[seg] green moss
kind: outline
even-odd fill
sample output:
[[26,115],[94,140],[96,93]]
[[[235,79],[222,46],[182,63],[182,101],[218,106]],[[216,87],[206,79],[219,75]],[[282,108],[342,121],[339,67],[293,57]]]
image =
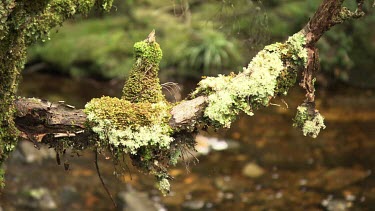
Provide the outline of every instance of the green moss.
[[169,188],[168,175],[166,169],[172,163],[176,162],[175,154],[175,150],[170,150],[171,145],[174,140],[172,136],[172,130],[169,125],[171,104],[166,101],[161,91],[158,76],[159,64],[162,56],[162,52],[159,46],[155,41],[152,33],[147,40],[134,44],[135,63],[130,76],[123,89],[123,96],[121,99],[108,97],[104,97],[97,99],[93,99],[85,106],[88,122],[93,132],[97,134],[97,147],[109,149],[118,160],[125,155],[130,155],[134,165],[144,172],[155,175],[159,182],[161,180],[160,190],[165,194]]
[[137,42],[134,46],[135,62],[131,71],[128,79],[123,89],[123,99],[127,100],[134,103],[141,102],[147,102],[154,103],[159,102],[164,100],[164,97],[162,93],[162,88],[158,76],[159,66],[162,56],[162,51],[160,48],[159,44],[154,41],[144,40],[146,41]]
[[302,129],[303,135],[305,136],[309,136],[315,138],[317,137],[321,130],[326,128],[323,116],[310,105],[308,104],[301,104],[303,105],[297,107],[297,112],[295,117],[293,126]]
[[[13,103],[17,89],[21,71],[24,66],[26,58],[26,50],[28,46],[38,40],[43,40],[48,39],[48,33],[52,28],[61,24],[65,19],[73,17],[74,14],[87,14],[94,5],[95,0],[51,0],[53,1],[41,0],[34,1],[22,0],[18,1],[12,0],[0,1],[0,78],[1,80],[0,87],[0,167],[13,150],[17,143],[18,132],[14,124],[13,117],[14,112]],[[107,3],[107,7],[111,5],[111,0],[103,0],[102,3]],[[0,182],[2,184],[3,177],[1,175]]]
[[162,58],[162,51],[160,48],[159,44],[155,42],[154,42],[141,41],[134,44],[134,50],[135,58],[138,59],[142,59],[142,61],[151,65],[159,65],[160,62]]
[[0,189],[4,187],[5,186],[4,179],[4,175],[5,173],[3,169],[1,167],[0,170]]
[[103,145],[109,145],[120,148],[126,153],[136,154],[141,147],[148,146],[156,146],[160,148],[168,148],[173,139],[169,136],[171,132],[169,125],[167,124],[170,117],[169,110],[170,106],[166,102],[162,102],[155,104],[147,103],[132,103],[126,100],[108,97],[103,97],[101,98],[91,100],[85,107],[85,111],[88,115],[87,117],[92,126],[92,130],[99,135],[99,139],[105,143],[100,143]]
[[297,33],[289,38],[285,43],[277,43],[267,46],[255,56],[247,67],[243,69],[243,72],[236,75],[233,74],[228,76],[219,75],[218,77],[209,77],[201,81],[198,88],[191,95],[196,96],[202,94],[208,95],[208,105],[203,115],[208,118],[214,125],[220,126],[229,127],[240,111],[242,111],[249,115],[253,115],[253,111],[261,107],[269,105],[269,101],[278,94],[286,94],[289,88],[295,84],[297,75],[297,69],[306,66],[307,58],[307,53],[304,48],[305,42],[305,38],[301,33]]

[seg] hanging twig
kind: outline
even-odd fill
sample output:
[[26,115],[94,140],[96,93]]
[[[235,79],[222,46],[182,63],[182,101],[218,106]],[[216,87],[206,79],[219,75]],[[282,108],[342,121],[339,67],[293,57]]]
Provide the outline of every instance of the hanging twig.
[[95,164],[98,176],[107,194],[111,200],[115,208],[117,207],[117,205],[115,201],[112,196],[112,195],[105,184],[100,173],[98,162],[98,152],[96,148],[95,153]]

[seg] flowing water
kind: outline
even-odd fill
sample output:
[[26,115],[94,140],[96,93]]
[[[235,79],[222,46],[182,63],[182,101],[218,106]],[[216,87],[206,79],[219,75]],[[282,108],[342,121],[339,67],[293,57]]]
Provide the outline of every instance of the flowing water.
[[[318,89],[317,106],[326,119],[327,128],[315,139],[305,137],[297,130],[292,127],[292,119],[296,106],[302,102],[304,93],[297,87],[282,101],[276,99],[273,106],[260,110],[252,117],[241,116],[229,130],[203,133],[199,140],[199,147],[209,147],[206,141],[215,137],[226,142],[225,148],[215,147],[206,155],[196,155],[200,162],[195,165],[191,158],[169,170],[174,179],[171,183],[172,191],[169,196],[162,197],[155,188],[153,177],[138,173],[136,169],[129,166],[130,173],[118,178],[113,175],[113,164],[101,156],[99,162],[104,179],[113,195],[118,198],[125,198],[129,205],[138,206],[138,210],[154,210],[150,207],[157,206],[159,210],[375,210],[375,108],[375,93],[371,90],[348,88],[342,85],[328,90]],[[27,160],[24,155],[27,150],[23,149],[15,152],[7,164],[7,185],[0,200],[3,210],[38,210],[42,209],[67,210],[115,210],[97,176],[94,164],[94,154],[89,151],[83,152],[81,156],[62,158],[70,161],[70,169],[66,172],[63,167],[56,164],[53,153],[45,149],[43,158],[32,157]],[[69,104],[81,107],[92,98],[104,95],[117,96],[121,94],[122,82],[99,82],[91,80],[79,80],[40,74],[25,75],[19,91],[22,96],[43,98],[53,101],[65,100]]]

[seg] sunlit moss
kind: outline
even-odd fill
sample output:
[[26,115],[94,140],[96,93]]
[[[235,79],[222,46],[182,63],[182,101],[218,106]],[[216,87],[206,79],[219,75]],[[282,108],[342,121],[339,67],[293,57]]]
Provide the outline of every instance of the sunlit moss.
[[297,75],[297,69],[306,66],[307,58],[307,52],[304,47],[305,43],[305,38],[302,33],[297,33],[289,38],[285,43],[277,43],[267,46],[255,56],[247,67],[243,69],[243,72],[236,75],[233,74],[228,76],[219,75],[218,77],[209,77],[201,81],[198,88],[193,92],[193,96],[204,94],[208,95],[208,105],[204,113],[207,118],[215,124],[220,126],[229,127],[240,111],[242,111],[249,115],[253,115],[253,111],[263,106],[268,106],[270,100],[278,94],[286,94],[289,88],[295,84]]

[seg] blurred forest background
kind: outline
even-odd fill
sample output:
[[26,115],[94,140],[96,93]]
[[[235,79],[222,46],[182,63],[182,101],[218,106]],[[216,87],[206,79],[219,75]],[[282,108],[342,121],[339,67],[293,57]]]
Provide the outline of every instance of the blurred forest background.
[[[326,118],[327,129],[314,141],[301,135],[298,130],[292,128],[292,118],[295,113],[295,108],[304,98],[303,90],[296,86],[284,100],[288,103],[274,102],[279,105],[260,110],[254,117],[242,117],[229,130],[216,133],[202,133],[197,139],[199,164],[192,165],[194,159],[185,161],[170,171],[175,178],[172,184],[172,193],[167,197],[163,197],[155,190],[152,178],[138,173],[130,167],[131,174],[118,178],[112,175],[113,165],[102,157],[100,163],[108,187],[119,202],[120,209],[137,210],[366,210],[375,210],[375,155],[375,93],[375,11],[367,5],[366,10],[367,16],[359,20],[349,21],[333,28],[319,42],[321,70],[317,77],[317,106]],[[240,0],[115,0],[114,6],[109,14],[93,12],[87,17],[77,17],[51,32],[51,38],[29,48],[28,59],[19,90],[21,96],[42,98],[54,101],[64,100],[68,103],[81,108],[92,98],[104,95],[119,96],[124,82],[133,64],[133,43],[144,39],[154,28],[163,52],[160,75],[162,83],[169,81],[179,83],[182,93],[163,90],[172,101],[185,97],[203,76],[237,72],[247,65],[254,55],[266,45],[277,41],[281,41],[303,28],[322,0],[272,0],[262,1]],[[66,173],[63,167],[56,165],[55,154],[46,148],[36,151],[30,143],[22,142],[7,164],[7,184],[0,202],[4,210],[114,210],[98,178],[93,163],[93,154],[89,152],[80,157],[64,158],[70,162],[71,169]],[[348,1],[348,7],[355,8],[354,1]]]
[[[88,17],[78,17],[74,20],[64,24],[61,28],[56,29],[57,33],[51,33],[51,40],[34,46],[29,52],[29,69],[42,68],[46,71],[63,74],[75,78],[88,77],[106,80],[111,79],[124,79],[127,75],[133,62],[133,43],[143,39],[154,28],[157,32],[157,38],[162,47],[164,55],[162,65],[162,77],[169,78],[176,78],[183,80],[187,77],[198,79],[203,75],[215,75],[239,70],[248,63],[255,54],[267,44],[284,40],[289,36],[301,29],[311,16],[321,1],[317,0],[306,1],[298,0],[281,1],[271,0],[262,2],[245,0],[217,1],[212,0],[204,1],[195,0],[151,1],[117,0],[111,14],[98,14],[94,12]],[[322,63],[322,70],[332,77],[354,85],[365,86],[374,86],[375,74],[373,70],[375,60],[373,52],[375,51],[374,43],[375,31],[370,29],[375,27],[375,15],[369,15],[360,21],[352,21],[341,25],[332,30],[321,40],[319,45]],[[349,7],[354,8],[354,0]]]

